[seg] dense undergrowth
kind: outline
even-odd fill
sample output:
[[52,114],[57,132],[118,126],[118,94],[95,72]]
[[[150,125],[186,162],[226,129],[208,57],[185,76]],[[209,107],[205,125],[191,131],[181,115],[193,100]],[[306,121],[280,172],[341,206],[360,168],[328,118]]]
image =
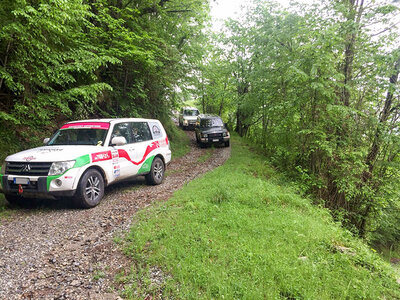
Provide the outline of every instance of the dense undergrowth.
[[240,140],[235,138],[232,148],[232,157],[221,167],[192,182],[174,194],[173,198],[141,212],[126,239],[124,245],[125,253],[133,259],[131,274],[119,274],[117,281],[125,285],[124,297],[142,299],[148,295],[158,295],[164,298],[193,299],[332,299],[380,298],[391,299],[400,298],[400,290],[394,270],[365,244],[333,221],[329,211],[310,204],[310,200],[297,195],[295,187],[283,183],[279,174],[269,167],[264,158],[253,152]]

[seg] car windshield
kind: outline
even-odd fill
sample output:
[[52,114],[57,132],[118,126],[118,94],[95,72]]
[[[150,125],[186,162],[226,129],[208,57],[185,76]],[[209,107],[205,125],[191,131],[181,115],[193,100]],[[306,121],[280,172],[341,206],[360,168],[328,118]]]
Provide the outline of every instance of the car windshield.
[[67,124],[57,131],[50,140],[47,145],[89,145],[100,146],[104,145],[104,141],[108,131],[109,125],[108,123],[97,125],[90,124],[88,125],[82,125],[78,123],[74,124]]
[[214,118],[212,119],[202,119],[200,122],[200,126],[203,127],[220,127],[224,126],[222,120],[219,118]]
[[195,110],[189,109],[185,109],[183,113],[184,116],[198,116],[199,114],[199,112],[196,108]]

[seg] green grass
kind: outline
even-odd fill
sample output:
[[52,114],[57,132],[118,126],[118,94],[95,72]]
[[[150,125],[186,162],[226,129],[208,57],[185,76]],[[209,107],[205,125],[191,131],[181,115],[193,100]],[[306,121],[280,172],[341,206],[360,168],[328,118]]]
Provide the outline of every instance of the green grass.
[[8,207],[7,201],[5,199],[4,194],[1,194],[0,192],[0,220],[5,217],[11,214],[12,210],[11,211]]
[[215,148],[209,148],[211,149],[207,149],[204,154],[200,156],[197,160],[199,163],[203,163],[207,161],[211,156]]
[[96,281],[101,280],[99,279],[105,278],[106,274],[101,270],[95,270],[94,274],[93,275],[93,280]]
[[181,157],[188,153],[190,150],[190,140],[188,136],[186,135],[184,131],[179,128],[171,122],[164,125],[167,132],[170,143],[171,150],[173,159]]
[[[232,157],[221,167],[192,182],[174,194],[173,198],[141,212],[125,240],[125,253],[134,260],[130,274],[119,274],[117,281],[125,284],[124,296],[131,299],[142,299],[147,295],[155,295],[159,298],[196,299],[375,299],[381,298],[390,299],[400,298],[400,289],[393,270],[375,253],[359,240],[354,238],[334,222],[327,211],[310,204],[310,200],[301,197],[295,193],[295,187],[279,185],[280,177],[267,165],[262,157],[253,153],[239,140],[234,137],[232,145]],[[154,270],[159,270],[158,281],[154,279]]]
[[398,245],[395,247],[384,247],[382,246],[377,248],[378,252],[385,261],[390,262],[393,260],[392,266],[396,273],[398,278],[400,278],[400,248]]

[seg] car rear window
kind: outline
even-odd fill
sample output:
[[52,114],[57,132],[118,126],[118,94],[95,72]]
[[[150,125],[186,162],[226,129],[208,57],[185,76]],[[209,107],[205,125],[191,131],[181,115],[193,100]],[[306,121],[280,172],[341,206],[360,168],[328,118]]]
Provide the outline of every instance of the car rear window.
[[200,126],[203,127],[222,127],[223,125],[223,123],[221,119],[217,118],[214,118],[210,119],[201,119],[200,122]]

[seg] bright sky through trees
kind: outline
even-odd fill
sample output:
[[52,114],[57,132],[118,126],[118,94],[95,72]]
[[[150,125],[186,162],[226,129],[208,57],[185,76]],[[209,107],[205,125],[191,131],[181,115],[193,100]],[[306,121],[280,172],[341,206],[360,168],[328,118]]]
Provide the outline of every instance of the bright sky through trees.
[[[250,5],[252,1],[246,0],[210,0],[211,8],[211,14],[213,21],[213,26],[214,30],[219,30],[223,24],[224,20],[231,18],[236,18],[245,13],[246,9],[242,8]],[[286,7],[290,7],[290,0],[282,0],[277,2],[281,5]],[[304,3],[312,3],[314,0],[300,0],[297,2]]]

